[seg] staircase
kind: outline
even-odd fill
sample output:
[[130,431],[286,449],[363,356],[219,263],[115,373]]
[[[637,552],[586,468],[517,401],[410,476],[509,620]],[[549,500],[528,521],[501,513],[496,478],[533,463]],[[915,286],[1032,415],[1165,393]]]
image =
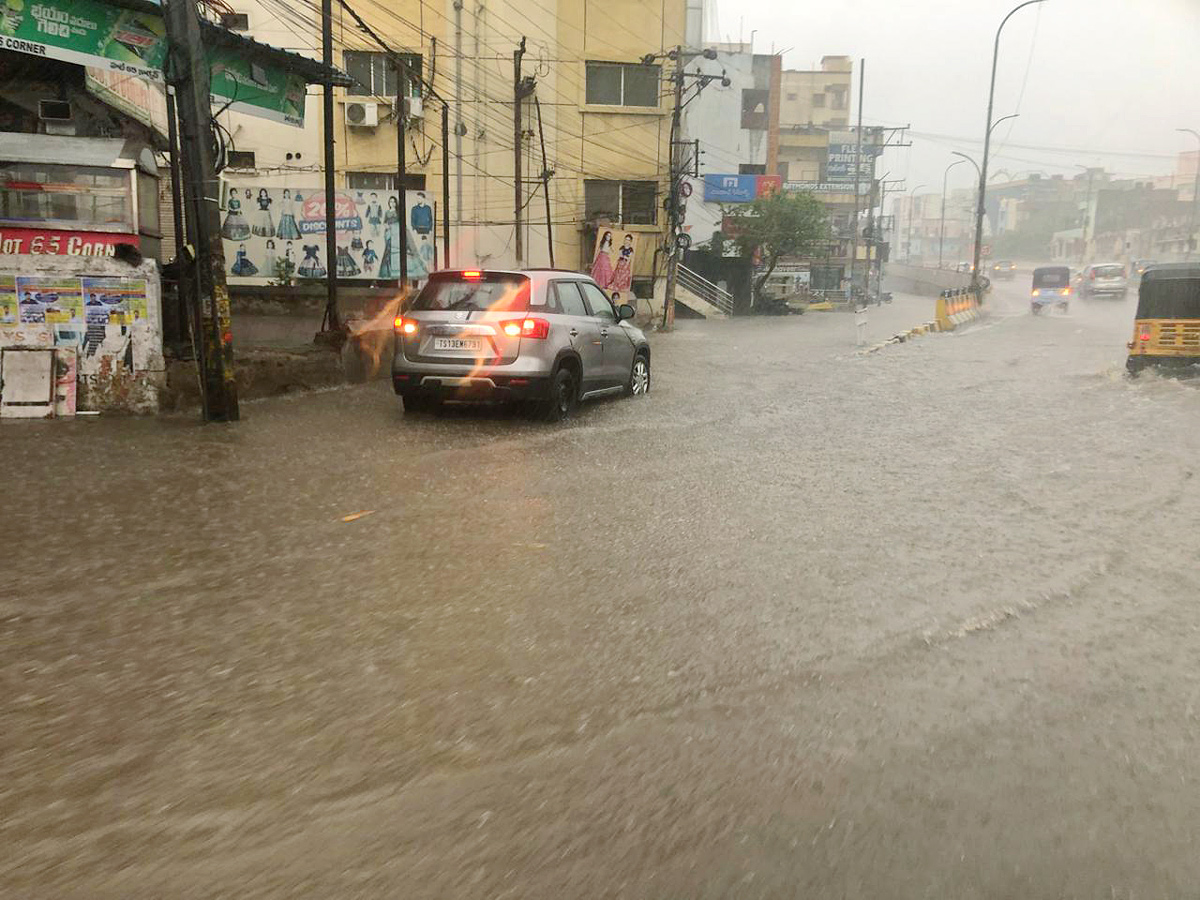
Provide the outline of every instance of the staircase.
[[[727,318],[733,314],[734,302],[731,294],[687,267],[679,264],[675,295],[676,304],[684,306],[701,317],[708,318]],[[665,279],[660,279],[660,291],[665,291]]]

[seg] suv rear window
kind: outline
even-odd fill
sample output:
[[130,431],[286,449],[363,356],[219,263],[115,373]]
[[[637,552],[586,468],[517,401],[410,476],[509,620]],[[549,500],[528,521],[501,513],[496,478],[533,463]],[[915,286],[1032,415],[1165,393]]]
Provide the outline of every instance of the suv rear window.
[[1107,278],[1116,277],[1123,277],[1125,273],[1123,266],[1117,265],[1102,265],[1095,268],[1094,272],[1096,277],[1103,277]]
[[522,312],[528,310],[530,298],[530,282],[526,276],[504,273],[483,273],[478,276],[468,276],[462,273],[449,273],[444,275],[434,275],[418,295],[411,308],[415,310],[467,310],[493,312]]

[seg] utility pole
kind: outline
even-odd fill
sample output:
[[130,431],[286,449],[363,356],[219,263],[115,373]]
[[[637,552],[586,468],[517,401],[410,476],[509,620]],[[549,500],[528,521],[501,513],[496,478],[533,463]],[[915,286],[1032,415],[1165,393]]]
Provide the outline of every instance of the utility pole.
[[[456,190],[455,207],[459,217],[459,240],[462,235],[463,185],[462,156],[463,152],[462,140],[465,133],[462,110],[463,84],[463,32],[462,28],[463,0],[455,0],[453,6],[455,13],[455,169]],[[449,242],[447,229],[444,244],[444,253],[447,269],[449,266]],[[448,151],[445,147],[447,135],[443,126],[444,162]],[[447,213],[444,217],[445,222],[449,222],[449,202],[447,198]],[[475,26],[478,30],[478,20]]]
[[523,268],[525,264],[524,245],[522,229],[522,213],[523,209],[522,190],[522,87],[522,58],[526,51],[526,38],[522,36],[519,48],[513,52],[514,78],[514,211],[516,268]]
[[196,5],[188,0],[168,0],[164,17],[170,53],[170,82],[175,91],[180,120],[181,144],[188,181],[185,193],[196,261],[194,290],[203,324],[203,415],[206,421],[236,421],[240,417],[234,372],[230,304],[226,281],[217,194],[219,190],[214,170],[209,123],[211,119],[210,73],[201,42],[200,23]]
[[679,224],[679,185],[682,178],[682,168],[679,150],[681,134],[684,83],[683,66],[683,49],[678,45],[675,49],[674,94],[672,121],[669,137],[670,178],[668,196],[668,253],[662,324],[664,331],[673,328],[675,316],[675,295],[678,276],[679,250],[676,240]]
[[856,135],[855,170],[853,207],[852,232],[853,236],[850,269],[851,300],[853,304],[854,277],[857,266],[857,260],[859,241],[859,199],[861,155],[863,122],[863,107],[865,72],[865,57],[860,62],[858,120]]
[[408,89],[407,67],[402,63],[398,55],[393,54],[393,67],[395,72],[397,92],[395,110],[397,149],[397,165],[396,178],[398,203],[397,207],[399,255],[399,287],[402,292],[408,288],[407,206],[406,189],[407,172],[406,153],[406,114],[404,108],[404,99]]
[[549,266],[555,268],[552,216],[551,211],[551,200],[549,191],[550,179],[554,173],[548,167],[540,101],[535,92],[534,99],[538,120],[538,127],[542,161],[542,169],[541,178],[545,203]]
[[323,91],[324,171],[327,289],[327,302],[321,330],[329,332],[341,332],[341,326],[338,306],[337,285],[336,200],[334,140],[334,115],[335,109],[333,79],[332,0],[322,0],[321,14],[322,30],[322,60],[326,69]]
[[[443,100],[442,107],[441,128],[442,150],[442,186],[444,211],[442,219],[444,268],[450,268],[450,213],[451,209],[450,192],[449,149],[449,105]],[[461,203],[461,190],[458,197]]]
[[1094,169],[1090,167],[1086,167],[1077,165],[1076,167],[1085,169],[1088,175],[1087,188],[1085,202],[1084,217],[1081,230],[1081,245],[1079,261],[1079,266],[1083,268],[1087,254],[1088,236],[1088,227],[1091,216],[1091,203],[1094,174]]

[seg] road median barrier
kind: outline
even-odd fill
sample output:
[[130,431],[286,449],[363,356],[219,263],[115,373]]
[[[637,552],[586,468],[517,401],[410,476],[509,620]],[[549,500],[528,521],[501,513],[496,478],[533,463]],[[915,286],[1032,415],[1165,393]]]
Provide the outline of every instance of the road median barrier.
[[978,320],[981,316],[980,306],[975,292],[967,288],[942,291],[938,296],[934,319],[898,333],[885,340],[860,350],[863,355],[875,353],[893,344],[904,343],[912,339],[926,334],[951,331],[958,327]]

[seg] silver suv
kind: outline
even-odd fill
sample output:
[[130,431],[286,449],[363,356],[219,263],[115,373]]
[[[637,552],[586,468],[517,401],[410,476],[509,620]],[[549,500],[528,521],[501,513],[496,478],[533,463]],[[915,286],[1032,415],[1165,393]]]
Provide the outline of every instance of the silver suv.
[[1124,266],[1119,263],[1090,264],[1080,275],[1079,293],[1081,297],[1113,296],[1123,298],[1127,296],[1128,284]]
[[619,393],[642,396],[650,388],[650,349],[644,334],[630,322],[636,311],[626,303],[617,308],[589,277],[568,271],[530,269],[517,271],[479,270],[434,272],[409,309],[395,319],[396,345],[393,363],[393,385],[407,412],[433,409],[444,400],[512,401],[522,403],[540,417],[555,422],[569,416],[579,400]]

